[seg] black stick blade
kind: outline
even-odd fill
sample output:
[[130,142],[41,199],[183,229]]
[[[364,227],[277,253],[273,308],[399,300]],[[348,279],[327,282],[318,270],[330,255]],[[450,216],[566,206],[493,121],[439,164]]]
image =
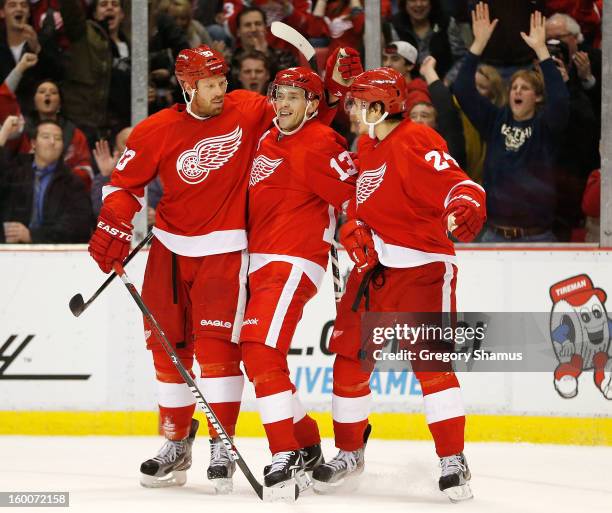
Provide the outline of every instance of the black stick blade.
[[81,294],[77,294],[71,298],[69,302],[69,307],[72,313],[75,317],[79,317],[84,310],[85,306],[84,300]]

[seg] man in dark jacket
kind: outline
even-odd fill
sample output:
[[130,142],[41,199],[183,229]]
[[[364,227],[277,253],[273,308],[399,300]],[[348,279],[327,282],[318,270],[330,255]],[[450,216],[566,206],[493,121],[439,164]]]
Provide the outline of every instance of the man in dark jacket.
[[0,220],[3,224],[0,241],[8,243],[70,243],[87,242],[94,221],[90,199],[80,179],[73,175],[65,166],[61,157],[63,150],[62,128],[55,121],[43,121],[37,126],[35,137],[32,141],[33,154],[21,154],[12,160],[8,159],[4,146],[7,140],[17,134],[22,129],[19,117],[9,116],[0,129]]
[[66,78],[62,87],[64,112],[86,135],[91,146],[100,138],[108,138],[130,122],[130,74],[131,70],[129,44],[120,29],[124,16],[122,4],[119,0],[95,0],[92,4],[92,18],[88,18],[80,0],[61,0],[60,9],[64,22],[64,29],[70,43],[65,66]]

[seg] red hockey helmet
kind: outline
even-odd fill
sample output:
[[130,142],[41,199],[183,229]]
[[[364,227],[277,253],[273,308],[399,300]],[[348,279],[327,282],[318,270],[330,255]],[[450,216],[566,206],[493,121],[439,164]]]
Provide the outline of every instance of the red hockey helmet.
[[278,72],[270,88],[270,96],[274,96],[276,88],[281,85],[300,88],[306,91],[306,100],[312,100],[316,98],[323,99],[324,88],[322,79],[313,71],[308,68],[302,67],[293,67]]
[[363,100],[369,102],[382,102],[387,113],[391,115],[406,111],[406,106],[407,94],[406,90],[407,84],[405,78],[398,72],[392,68],[382,67],[366,71],[357,76],[350,87],[349,97],[355,99]]
[[196,48],[182,50],[177,57],[175,65],[175,74],[179,82],[183,88],[188,85],[195,89],[198,80],[218,75],[225,75],[227,72],[227,65],[222,55],[217,51],[206,45],[201,45]]

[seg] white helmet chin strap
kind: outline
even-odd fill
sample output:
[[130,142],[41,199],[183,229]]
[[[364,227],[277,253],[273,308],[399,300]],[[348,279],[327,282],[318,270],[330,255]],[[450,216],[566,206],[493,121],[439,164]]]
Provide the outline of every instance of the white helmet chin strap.
[[368,126],[368,133],[369,137],[373,139],[376,137],[374,132],[375,126],[385,120],[388,115],[388,112],[384,112],[380,118],[375,122],[368,122],[366,118],[367,114],[367,109],[362,107],[361,112],[362,121]]
[[190,115],[199,120],[205,120],[209,118],[211,116],[205,116],[203,117],[198,115],[194,113],[191,107],[191,105],[197,93],[197,89],[193,89],[193,93],[190,99],[188,93],[182,87],[183,96],[185,100],[186,106],[186,110]]
[[[317,116],[318,110],[315,111],[309,115],[307,113],[311,102],[309,99],[306,104],[306,107],[303,119],[302,120],[298,127],[290,131],[286,131],[281,128],[278,122],[278,111],[276,116],[273,120],[274,126],[278,129],[280,133],[286,136],[292,135],[298,132],[303,126],[307,122]],[[275,113],[277,108],[274,105]]]

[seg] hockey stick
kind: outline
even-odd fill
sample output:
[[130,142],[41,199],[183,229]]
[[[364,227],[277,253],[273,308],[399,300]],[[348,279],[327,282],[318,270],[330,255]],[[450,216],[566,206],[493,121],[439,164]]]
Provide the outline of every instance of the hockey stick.
[[256,479],[243,458],[199,389],[194,380],[186,369],[160,326],[155,319],[126,273],[122,265],[118,262],[114,262],[113,267],[115,272],[121,279],[152,329],[155,335],[194,396],[197,404],[203,412],[219,436],[230,456],[238,465],[260,499],[265,501],[284,500],[295,501],[299,495],[299,490],[297,484],[292,488],[288,487],[270,488],[262,486]]
[[[271,26],[271,31],[273,35],[281,39],[295,47],[306,59],[313,70],[318,73],[318,67],[315,55],[315,49],[305,37],[292,27],[280,21],[274,21]],[[340,278],[339,261],[335,238],[331,242],[330,256],[333,278],[335,302],[339,302],[342,297],[342,283]]]
[[315,49],[305,37],[292,27],[280,21],[276,21],[272,23],[270,28],[273,35],[295,47],[306,59],[314,71],[318,73],[318,68],[315,56]]
[[[69,302],[69,307],[72,313],[75,317],[79,317],[96,299],[114,279],[117,275],[114,271],[98,289],[89,300],[85,302],[82,295],[79,293],[73,296]],[[132,259],[142,248],[147,243],[152,239],[153,235],[152,231],[149,231],[146,236],[131,252],[127,257],[123,263],[126,264],[132,260]]]

